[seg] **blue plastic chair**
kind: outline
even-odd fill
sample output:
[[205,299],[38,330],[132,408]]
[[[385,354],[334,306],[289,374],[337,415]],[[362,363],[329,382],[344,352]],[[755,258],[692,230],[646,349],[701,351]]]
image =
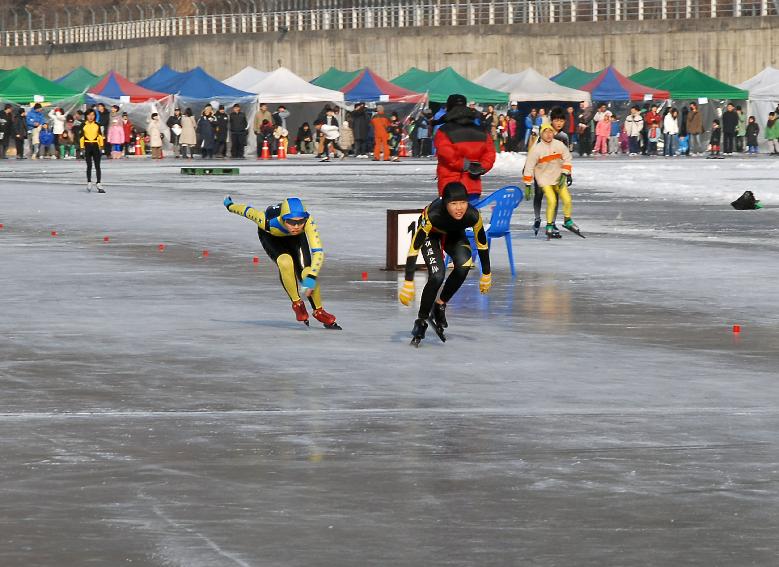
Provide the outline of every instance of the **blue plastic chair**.
[[[494,206],[490,220],[484,227],[490,249],[492,239],[504,237],[506,245],[512,278],[516,275],[515,271],[511,238],[510,225],[513,212],[523,199],[524,193],[516,186],[505,186],[479,201],[473,205],[478,210],[493,204]],[[478,256],[473,229],[467,229],[466,234],[471,244],[472,253],[475,260]],[[445,260],[445,265],[448,265],[449,259],[448,256]]]

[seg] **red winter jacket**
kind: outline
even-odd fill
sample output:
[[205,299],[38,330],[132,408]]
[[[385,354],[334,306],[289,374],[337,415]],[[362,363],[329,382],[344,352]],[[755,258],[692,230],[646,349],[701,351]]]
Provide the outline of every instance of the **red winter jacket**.
[[445,118],[446,122],[436,133],[434,140],[438,162],[437,171],[439,196],[442,196],[444,187],[451,182],[461,182],[469,194],[480,195],[482,191],[481,179],[471,177],[467,171],[463,171],[466,159],[472,162],[479,162],[485,171],[489,171],[493,167],[496,156],[496,152],[494,142],[488,133],[474,122],[475,114],[467,108],[456,107],[447,113]]

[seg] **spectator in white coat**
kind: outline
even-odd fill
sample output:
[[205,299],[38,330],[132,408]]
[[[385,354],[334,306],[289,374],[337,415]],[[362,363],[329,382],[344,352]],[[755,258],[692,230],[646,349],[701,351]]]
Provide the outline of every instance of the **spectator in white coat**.
[[664,148],[663,155],[665,156],[672,157],[676,155],[676,150],[678,147],[679,121],[679,114],[678,109],[672,108],[665,116],[663,121],[664,143]]
[[58,160],[60,158],[60,153],[59,148],[62,136],[65,130],[66,117],[61,108],[58,107],[49,112],[48,116],[51,120],[52,132],[54,136],[54,140],[55,154]]

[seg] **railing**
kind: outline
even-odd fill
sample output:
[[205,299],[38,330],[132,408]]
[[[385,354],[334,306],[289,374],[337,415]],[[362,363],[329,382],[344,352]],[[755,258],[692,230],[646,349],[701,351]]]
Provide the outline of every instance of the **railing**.
[[425,4],[401,2],[385,6],[362,6],[358,7],[215,14],[187,16],[169,16],[45,29],[15,29],[0,32],[0,46],[45,46],[190,35],[287,33],[291,31],[305,31],[382,28],[463,26],[607,21],[670,20],[779,15],[779,0],[542,0],[508,1],[495,0],[490,2],[429,3]]

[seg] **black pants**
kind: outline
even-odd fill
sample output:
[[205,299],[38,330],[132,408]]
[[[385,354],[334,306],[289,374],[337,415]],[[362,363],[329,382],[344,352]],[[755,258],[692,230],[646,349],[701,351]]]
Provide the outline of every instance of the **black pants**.
[[236,158],[244,157],[244,150],[246,142],[246,132],[231,132],[231,157]]
[[23,138],[15,138],[15,144],[17,156],[17,159],[23,159],[24,157],[24,151],[25,139]]
[[[472,252],[467,236],[463,233],[458,236],[449,234],[442,245],[441,235],[433,234],[426,239],[420,251],[428,268],[428,280],[422,292],[421,301],[418,317],[422,319],[427,319],[430,313],[439,290],[443,286],[440,296],[441,301],[448,302],[459,289],[466,278],[471,265]],[[443,251],[453,260],[454,269],[444,283],[446,271],[444,263]]]
[[355,155],[367,155],[369,152],[369,145],[367,140],[362,138],[358,138],[360,139],[355,139],[354,151]]
[[226,157],[227,149],[227,145],[226,140],[217,139],[215,143],[215,147],[214,154],[222,157]]
[[730,133],[724,132],[723,135],[724,138],[723,143],[723,153],[728,154],[733,153],[734,149],[735,133]]
[[101,170],[100,165],[101,155],[101,151],[97,143],[84,143],[84,152],[86,160],[87,169],[86,170],[87,181],[91,183],[92,165],[94,164],[96,175],[96,183],[101,183]]
[[586,155],[590,155],[592,152],[592,144],[591,133],[589,128],[588,128],[579,135],[578,148],[578,152],[580,156]]
[[7,138],[2,138],[4,139],[0,141],[0,159],[5,159],[8,147],[10,140]]

